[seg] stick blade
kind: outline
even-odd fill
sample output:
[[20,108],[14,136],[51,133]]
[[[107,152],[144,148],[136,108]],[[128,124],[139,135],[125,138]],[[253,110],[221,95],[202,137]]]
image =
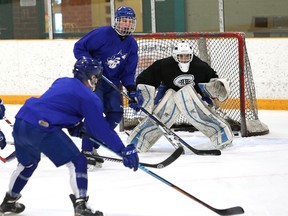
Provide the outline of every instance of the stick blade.
[[221,151],[217,149],[205,150],[198,150],[197,148],[196,154],[201,155],[221,155]]
[[0,160],[4,163],[6,163],[6,159],[0,156]]
[[169,165],[173,162],[179,157],[181,156],[184,151],[184,148],[182,147],[177,148],[175,151],[174,151],[172,155],[162,162],[157,165],[157,168],[160,169],[165,167]]
[[220,215],[233,215],[244,214],[244,209],[242,207],[238,206],[234,207],[226,209],[219,209],[215,210],[216,213]]

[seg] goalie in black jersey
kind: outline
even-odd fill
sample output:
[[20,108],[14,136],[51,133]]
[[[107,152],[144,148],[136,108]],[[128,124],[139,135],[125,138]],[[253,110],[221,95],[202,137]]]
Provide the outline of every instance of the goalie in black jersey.
[[[141,92],[144,101],[142,105],[146,110],[155,115],[169,128],[174,124],[180,114],[184,115],[190,124],[191,124],[209,138],[214,147],[219,148],[223,148],[231,143],[233,139],[233,134],[229,125],[226,121],[214,112],[211,108],[214,104],[214,100],[225,101],[228,97],[230,91],[229,82],[225,79],[220,79],[215,71],[205,62],[193,54],[193,51],[189,43],[181,42],[175,45],[172,52],[172,56],[162,59],[156,61],[141,73],[136,80],[137,87]],[[148,116],[138,124],[133,130],[127,140],[127,141],[136,145],[139,152],[145,152],[149,150],[157,140],[161,137],[162,133],[160,129],[153,122]]]

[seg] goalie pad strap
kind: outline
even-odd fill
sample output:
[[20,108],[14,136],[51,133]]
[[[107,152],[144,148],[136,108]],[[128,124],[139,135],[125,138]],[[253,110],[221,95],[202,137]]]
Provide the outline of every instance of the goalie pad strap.
[[[140,152],[147,152],[155,143],[162,135],[162,132],[158,126],[154,124],[154,122],[148,117],[140,122],[133,130],[127,139],[127,143],[131,143],[135,145],[139,153]],[[169,129],[173,125],[177,118],[180,113],[174,101],[173,95],[175,94],[175,90],[169,89],[165,94],[163,98],[154,110],[153,114],[158,117],[160,121],[166,125]]]

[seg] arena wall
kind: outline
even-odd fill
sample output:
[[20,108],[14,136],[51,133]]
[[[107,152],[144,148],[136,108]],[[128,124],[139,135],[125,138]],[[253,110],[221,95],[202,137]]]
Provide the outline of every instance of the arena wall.
[[[76,40],[0,40],[0,65],[1,75],[0,84],[1,88],[0,92],[0,96],[6,104],[22,104],[29,96],[39,96],[50,86],[53,81],[59,77],[66,76],[72,77],[72,70],[75,59],[73,55],[73,47]],[[278,110],[288,110],[288,52],[288,38],[247,38],[246,44],[251,65],[255,84],[258,106],[259,109]]]

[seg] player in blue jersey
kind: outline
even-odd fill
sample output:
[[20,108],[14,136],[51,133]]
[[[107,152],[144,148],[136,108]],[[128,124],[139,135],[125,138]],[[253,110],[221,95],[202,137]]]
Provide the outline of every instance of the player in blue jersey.
[[[6,144],[6,139],[4,134],[0,129],[0,148],[3,149],[5,148]],[[5,115],[5,107],[3,103],[2,99],[0,99],[0,119],[4,119],[3,118]]]
[[39,98],[31,98],[26,101],[17,114],[13,130],[13,135],[17,158],[19,163],[11,178],[8,191],[0,207],[0,213],[10,212],[17,213],[24,211],[25,207],[23,204],[15,202],[21,197],[21,192],[24,187],[36,169],[40,160],[40,154],[43,153],[58,167],[66,164],[69,169],[70,175],[70,182],[73,193],[70,196],[74,206],[75,215],[82,216],[103,216],[103,213],[99,211],[94,212],[86,205],[87,201],[87,186],[88,182],[87,169],[87,160],[70,138],[62,129],[67,128],[71,136],[81,137],[84,131],[104,142],[114,151],[123,156],[124,165],[136,171],[138,167],[139,158],[133,145],[128,145],[126,148],[115,131],[111,129],[103,116],[102,104],[99,98],[93,91],[102,73],[102,65],[96,60],[88,57],[84,57],[76,61],[73,71],[75,78],[70,78],[66,77],[57,79],[47,91]]
[[[103,26],[92,30],[75,43],[74,48],[74,54],[77,60],[83,56],[90,57],[101,60],[103,65],[103,75],[113,82],[119,88],[121,83],[128,91],[130,98],[134,98],[138,96],[139,91],[136,91],[135,79],[136,69],[138,61],[138,46],[136,40],[130,35],[135,31],[136,25],[136,17],[132,8],[128,7],[119,7],[115,14],[115,22],[114,26]],[[97,86],[96,93],[103,103],[103,110],[107,121],[113,130],[120,122],[123,116],[123,107],[121,95],[108,84],[104,81],[101,81]],[[93,154],[97,154],[96,149],[100,146],[94,145],[94,151],[91,142],[87,139],[83,139],[83,151],[89,154],[93,149]],[[137,109],[137,105],[134,100],[129,102],[131,108]],[[101,163],[97,165],[101,167]]]

